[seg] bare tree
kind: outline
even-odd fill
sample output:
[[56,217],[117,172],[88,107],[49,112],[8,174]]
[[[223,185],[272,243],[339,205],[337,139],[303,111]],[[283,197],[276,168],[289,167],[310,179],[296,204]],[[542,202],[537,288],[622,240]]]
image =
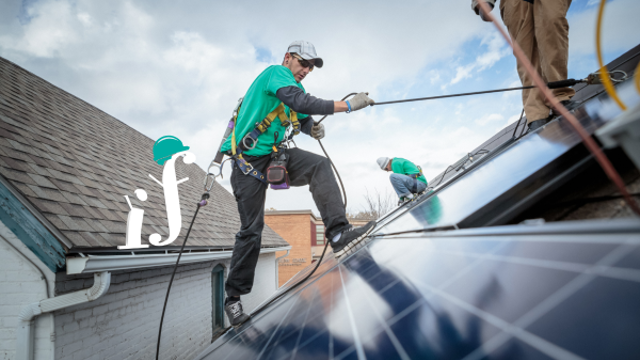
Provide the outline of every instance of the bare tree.
[[365,205],[363,206],[363,210],[352,216],[354,219],[369,220],[376,220],[393,209],[395,205],[396,198],[393,194],[387,191],[383,193],[376,189],[372,192],[366,189],[365,201]]

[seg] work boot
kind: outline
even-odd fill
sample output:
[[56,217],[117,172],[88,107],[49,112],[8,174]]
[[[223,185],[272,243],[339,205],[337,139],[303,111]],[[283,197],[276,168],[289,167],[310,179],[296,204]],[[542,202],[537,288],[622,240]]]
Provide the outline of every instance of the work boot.
[[[572,100],[564,100],[559,102],[569,111],[572,111],[579,104]],[[550,109],[552,110],[553,116],[560,116],[561,114],[554,108]]]
[[549,119],[547,118],[543,119],[541,119],[530,122],[527,124],[528,128],[528,132],[531,132],[545,125],[549,122]]
[[250,316],[244,313],[241,301],[239,300],[232,300],[225,303],[225,312],[230,322],[232,327],[237,327],[239,326],[250,318]]
[[365,225],[361,227],[356,228],[352,227],[342,232],[338,241],[330,241],[331,245],[336,258],[338,258],[348,253],[356,250],[358,244],[364,240],[370,232],[374,229],[376,222],[374,221],[370,221]]

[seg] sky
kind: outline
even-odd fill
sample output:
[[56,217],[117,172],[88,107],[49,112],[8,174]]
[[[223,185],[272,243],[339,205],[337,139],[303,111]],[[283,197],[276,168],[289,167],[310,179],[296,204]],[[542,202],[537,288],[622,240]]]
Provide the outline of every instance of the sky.
[[[310,40],[325,63],[302,80],[307,92],[320,98],[337,100],[349,93],[367,91],[376,102],[519,86],[513,54],[492,24],[483,22],[470,8],[471,0],[361,1],[324,1],[320,3],[281,1],[137,1],[1,0],[0,5],[0,55],[100,109],[154,140],[166,135],[175,135],[196,154],[198,165],[205,170],[214,157],[233,108],[257,76],[269,65],[280,64],[288,45],[295,40]],[[326,136],[322,141],[343,179],[348,194],[348,210],[355,213],[363,209],[367,192],[393,194],[388,175],[375,164],[378,157],[403,157],[421,166],[428,180],[518,118],[522,108],[520,91],[505,93],[372,107],[357,112],[332,115],[325,120]],[[583,78],[598,68],[595,53],[595,25],[598,0],[574,0],[567,16],[570,26],[569,77]],[[605,13],[603,31],[604,56],[607,63],[640,43],[640,0],[609,0]],[[281,210],[316,209],[307,187],[268,192],[266,207]],[[295,139],[299,148],[322,154],[318,142],[303,134]],[[221,184],[230,191],[230,166],[226,167]]]

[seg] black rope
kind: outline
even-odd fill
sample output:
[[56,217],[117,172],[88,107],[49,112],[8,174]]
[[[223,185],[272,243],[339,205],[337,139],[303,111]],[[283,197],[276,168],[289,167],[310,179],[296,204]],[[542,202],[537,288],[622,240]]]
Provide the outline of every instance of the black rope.
[[[316,266],[302,279],[282,293],[274,298],[264,305],[259,309],[251,314],[252,317],[260,313],[264,309],[271,304],[281,298],[289,292],[303,283],[311,277],[315,272],[317,270],[323,259],[329,244],[333,239],[327,239],[324,246],[323,251],[320,257],[316,262]],[[347,196],[345,188],[340,176],[335,165],[328,154],[321,141],[318,138],[318,142],[336,174],[340,184],[344,201],[344,206],[345,212],[347,207]],[[340,100],[343,101],[349,97],[358,94],[356,93],[350,93]],[[316,124],[318,124],[324,120],[328,115],[324,115]]]
[[[379,105],[384,105],[400,103],[419,101],[438,99],[456,97],[502,92],[531,89],[536,86],[531,86],[524,86],[512,88],[507,88],[474,92],[453,94],[449,95],[443,95],[428,97],[417,98],[380,102],[376,102],[370,106]],[[551,89],[564,87],[571,86],[575,85],[579,83],[586,82],[585,80],[566,79],[547,83],[547,86]]]
[[521,115],[514,129],[514,131],[512,135],[512,138],[515,138],[515,135],[518,128],[523,117],[524,113],[524,107],[521,113],[521,114]]
[[[162,331],[162,327],[167,304],[170,292],[176,271],[182,254],[191,230],[196,218],[198,212],[201,206],[201,202],[199,202],[190,225],[184,241],[180,249],[177,260],[172,273],[165,298],[159,328],[159,330],[156,351],[156,355],[155,359],[158,360],[159,356],[160,343]],[[209,194],[205,193],[202,199],[205,201]]]

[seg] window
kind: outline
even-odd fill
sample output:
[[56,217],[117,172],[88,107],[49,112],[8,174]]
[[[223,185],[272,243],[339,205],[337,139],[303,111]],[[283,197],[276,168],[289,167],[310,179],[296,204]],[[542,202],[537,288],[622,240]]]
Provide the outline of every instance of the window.
[[325,237],[324,232],[324,225],[316,225],[316,245],[324,245],[325,242],[324,241]]
[[212,270],[211,282],[212,298],[212,333],[215,337],[216,334],[224,329],[224,268],[221,264],[217,264]]

